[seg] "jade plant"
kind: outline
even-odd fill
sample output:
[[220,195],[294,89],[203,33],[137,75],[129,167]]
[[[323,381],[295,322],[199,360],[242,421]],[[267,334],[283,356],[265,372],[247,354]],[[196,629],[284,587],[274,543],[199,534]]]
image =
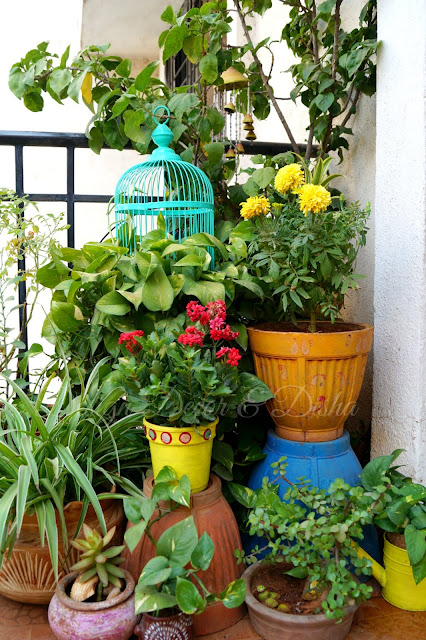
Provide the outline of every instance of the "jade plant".
[[120,359],[116,367],[122,376],[121,383],[126,390],[127,400],[131,409],[143,413],[146,419],[163,426],[182,427],[205,425],[214,421],[218,415],[236,415],[237,408],[248,403],[261,403],[273,397],[268,387],[253,374],[237,370],[241,356],[238,348],[233,345],[240,333],[233,330],[227,322],[227,307],[222,299],[204,306],[195,301],[188,302],[186,317],[177,318],[174,325],[168,325],[164,330],[159,322],[155,327],[155,331],[146,336],[142,330],[121,334],[119,341],[127,351],[128,356]]
[[71,587],[70,597],[77,601],[83,601],[95,595],[98,602],[105,598],[110,599],[121,592],[124,585],[125,573],[118,565],[125,561],[121,554],[126,545],[114,546],[109,546],[115,536],[116,526],[109,530],[103,538],[98,532],[83,523],[84,538],[72,540],[71,545],[80,552],[80,560],[72,566],[70,570],[79,572]]
[[369,204],[364,211],[358,204],[347,203],[342,195],[334,205],[328,185],[335,176],[327,174],[330,157],[324,161],[319,159],[312,170],[304,162],[287,164],[275,173],[274,186],[267,187],[241,204],[241,215],[250,225],[248,229],[248,260],[252,270],[267,289],[267,296],[274,302],[275,318],[292,319],[295,323],[298,318],[309,318],[309,331],[315,332],[317,319],[326,319],[334,322],[339,316],[347,291],[358,288],[358,279],[364,277],[354,272],[359,248],[365,245],[369,212]]
[[[232,582],[219,594],[209,593],[198,573],[208,570],[214,554],[214,543],[205,531],[199,537],[192,515],[167,528],[158,539],[154,538],[152,526],[181,505],[190,507],[190,482],[186,475],[179,480],[171,467],[164,467],[157,476],[151,498],[142,497],[128,497],[123,501],[127,519],[135,525],[126,530],[125,541],[132,553],[144,535],[154,544],[155,556],[144,566],[135,589],[135,599],[136,613],[150,613],[155,616],[167,616],[178,610],[190,615],[202,613],[208,604],[221,601],[226,608],[238,608],[245,600],[245,583],[243,579],[238,579]],[[166,501],[170,508],[159,507],[159,501]]]
[[[383,511],[388,503],[390,483],[382,471],[390,466],[401,451],[397,450],[391,455],[375,459],[366,466],[361,477],[362,485],[352,487],[342,479],[336,478],[327,489],[319,489],[303,478],[294,483],[286,475],[287,464],[284,457],[272,465],[276,479],[269,481],[264,477],[262,487],[256,491],[235,484],[231,486],[235,498],[249,508],[248,524],[250,528],[249,533],[260,537],[266,542],[261,548],[257,545],[249,555],[236,551],[239,560],[249,564],[255,562],[258,554],[266,552],[266,560],[282,568],[283,574],[302,580],[302,600],[316,603],[313,613],[325,613],[328,618],[342,620],[346,607],[363,601],[370,597],[373,588],[358,581],[357,576],[371,575],[371,560],[358,556],[355,539],[362,544],[364,526],[373,523],[375,516]],[[264,584],[258,584],[257,595],[259,600],[272,608],[287,610],[289,606]],[[277,492],[281,483],[288,487],[280,497]]]

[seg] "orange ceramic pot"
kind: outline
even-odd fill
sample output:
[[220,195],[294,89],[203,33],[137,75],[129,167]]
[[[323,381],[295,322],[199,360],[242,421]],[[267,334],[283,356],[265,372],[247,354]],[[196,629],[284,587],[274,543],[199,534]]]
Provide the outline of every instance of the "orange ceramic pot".
[[[45,605],[49,603],[55,592],[56,584],[47,542],[41,547],[38,521],[35,514],[30,516],[24,515],[21,532],[14,545],[10,558],[4,559],[0,573],[0,595],[19,602]],[[123,507],[121,500],[108,499],[101,500],[107,531],[116,525],[117,529],[112,544],[121,544],[124,535],[125,519]],[[73,539],[80,517],[82,506],[82,502],[75,501],[65,505],[64,512],[69,541]],[[70,571],[70,567],[78,560],[78,551],[71,547],[65,560],[58,516],[57,521],[59,540],[59,559],[60,565],[59,580]],[[86,514],[85,523],[101,532],[97,516],[90,504]]]
[[267,406],[279,436],[293,441],[320,442],[333,440],[342,436],[345,421],[355,405],[362,385],[367,359],[373,341],[373,325],[318,322],[318,333],[307,333],[308,322],[300,322],[296,331],[294,323],[267,323],[248,328],[250,346],[253,353],[256,375],[264,381],[275,395],[275,399],[268,401]]
[[[153,525],[151,532],[156,540],[163,532],[174,524],[192,515],[199,535],[206,531],[213,540],[215,551],[209,570],[198,574],[209,591],[219,593],[231,582],[240,577],[242,572],[236,561],[234,550],[242,548],[238,526],[234,515],[221,490],[221,480],[212,474],[208,487],[203,491],[192,495],[190,508],[180,506]],[[232,626],[242,618],[245,612],[244,605],[236,609],[227,609],[220,602],[208,606],[202,614],[193,616],[195,636],[211,634]],[[123,567],[129,571],[137,582],[144,566],[155,554],[155,549],[147,537],[143,536],[141,541],[132,554],[126,549],[124,553],[125,561]],[[144,492],[147,497],[151,496],[153,485],[153,477],[145,479]],[[168,510],[168,503],[160,503],[160,509]],[[130,521],[127,526],[132,528]]]

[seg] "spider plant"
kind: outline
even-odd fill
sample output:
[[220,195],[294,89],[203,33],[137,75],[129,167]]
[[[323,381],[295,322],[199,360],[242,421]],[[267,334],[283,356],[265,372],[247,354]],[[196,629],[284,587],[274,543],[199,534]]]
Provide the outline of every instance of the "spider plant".
[[136,456],[139,466],[148,461],[145,442],[133,428],[141,424],[142,414],[130,414],[109,424],[104,416],[111,415],[111,408],[125,394],[122,386],[111,388],[100,382],[99,370],[107,359],[98,362],[80,395],[73,397],[69,377],[64,378],[52,408],[42,404],[44,392],[33,402],[14,381],[4,376],[16,395],[16,401],[12,402],[2,399],[3,404],[0,414],[0,566],[6,552],[11,552],[15,541],[21,530],[24,514],[36,514],[39,526],[41,545],[47,541],[54,572],[58,577],[59,551],[59,525],[65,553],[68,539],[64,510],[65,505],[75,500],[84,502],[75,536],[83,523],[89,504],[93,506],[104,535],[106,534],[105,522],[100,500],[111,494],[101,492],[118,480],[124,486],[133,487],[131,482],[122,477],[123,465],[131,467]]

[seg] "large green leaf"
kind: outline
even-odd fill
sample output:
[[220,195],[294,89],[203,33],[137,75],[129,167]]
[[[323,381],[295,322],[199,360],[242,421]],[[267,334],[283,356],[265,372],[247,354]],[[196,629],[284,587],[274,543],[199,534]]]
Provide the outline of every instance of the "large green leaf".
[[274,397],[274,395],[266,384],[254,375],[243,371],[239,376],[241,385],[242,385],[244,396],[244,401],[251,403],[262,403]]
[[100,298],[96,304],[96,308],[101,312],[107,315],[119,316],[123,316],[127,314],[131,309],[130,305],[126,299],[117,291],[111,291]]
[[156,69],[159,63],[158,60],[150,63],[136,76],[135,83],[135,87],[137,91],[144,92],[152,75]]
[[148,523],[142,520],[137,524],[128,528],[125,533],[125,541],[131,553],[132,553],[139,543]]
[[194,234],[186,239],[185,238],[184,245],[194,245],[198,246],[207,247],[205,246],[213,247],[219,251],[222,257],[225,262],[228,258],[228,253],[224,244],[214,236],[205,232],[201,233]]
[[159,592],[155,586],[149,586],[137,585],[135,589],[135,612],[137,615],[143,613],[156,611],[160,611],[163,609],[173,608],[176,604],[176,597],[171,594],[163,592]]
[[170,309],[173,303],[174,297],[173,288],[168,279],[162,267],[158,265],[145,282],[142,292],[142,300],[144,305],[151,311],[166,311]]
[[244,579],[237,579],[229,584],[227,588],[220,594],[220,598],[222,602],[226,608],[235,608],[240,606],[244,601],[246,593],[246,585]]
[[147,585],[149,586],[158,584],[168,579],[172,571],[167,558],[165,556],[157,556],[148,561],[142,570],[142,572],[139,578],[138,584],[143,585]]
[[[18,482],[14,482],[3,494],[0,500],[0,541],[2,545],[7,536],[8,527],[8,523],[13,519],[12,507],[14,503],[18,490]],[[2,557],[0,552],[0,559]]]
[[188,30],[185,24],[173,26],[168,33],[164,43],[163,56],[163,62],[165,62],[175,54],[182,48],[185,37],[189,35]]
[[386,476],[392,463],[403,450],[399,449],[393,452],[392,454],[378,457],[369,462],[364,468],[361,475],[362,484],[367,491],[372,491],[376,487],[383,484],[383,480]]
[[202,57],[199,66],[199,68],[201,75],[207,83],[212,84],[216,79],[218,75],[218,60],[217,56],[213,53],[209,53]]
[[53,569],[56,580],[58,579],[58,532],[54,508],[50,500],[46,500],[44,503],[45,507],[45,519],[46,535]]
[[161,555],[168,558],[171,566],[185,566],[190,560],[192,553],[196,546],[198,541],[198,536],[192,515],[182,521],[175,524],[168,528],[159,538],[156,549],[157,555]]
[[258,169],[252,174],[252,178],[261,189],[264,189],[271,183],[275,176],[275,169],[271,167],[265,167],[267,168]]
[[214,544],[210,536],[209,536],[205,530],[199,539],[197,544],[192,554],[191,559],[191,563],[195,569],[200,569],[206,571],[210,565],[212,559],[214,554]]
[[196,281],[188,277],[185,280],[182,290],[187,295],[192,295],[198,298],[203,305],[218,300],[223,300],[225,297],[225,289],[222,283],[206,281],[202,280]]
[[72,332],[77,330],[82,326],[81,324],[84,319],[82,312],[76,305],[64,302],[53,301],[51,308],[51,315],[54,323],[61,331],[68,332]]
[[426,530],[417,530],[412,524],[408,524],[405,529],[404,536],[411,565],[414,565],[420,562],[426,553]]
[[189,580],[178,576],[176,586],[176,599],[180,610],[189,615],[193,614],[200,611],[203,611],[206,603],[204,599],[200,594],[196,586]]

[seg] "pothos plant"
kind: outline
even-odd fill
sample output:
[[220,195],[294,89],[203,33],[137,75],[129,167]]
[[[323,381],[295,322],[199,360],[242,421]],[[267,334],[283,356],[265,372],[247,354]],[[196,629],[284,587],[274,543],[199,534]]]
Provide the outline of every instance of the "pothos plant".
[[229,415],[236,417],[236,410],[248,403],[261,403],[273,397],[268,387],[252,373],[237,371],[242,356],[233,344],[240,334],[232,330],[226,319],[226,304],[222,299],[203,306],[193,300],[187,304],[187,318],[177,318],[175,324],[163,329],[157,324],[154,332],[147,336],[140,330],[122,334],[119,341],[129,351],[130,357],[120,358],[116,368],[123,376],[121,382],[126,390],[126,394],[130,409],[144,414],[145,418],[159,425],[179,428],[203,426],[212,422],[220,415]]
[[[137,614],[148,612],[155,616],[173,613],[176,608],[187,614],[201,614],[209,603],[222,602],[226,608],[235,608],[242,604],[245,597],[245,582],[241,579],[234,580],[219,594],[213,594],[208,591],[198,574],[208,569],[214,554],[214,543],[206,531],[199,537],[192,515],[166,529],[157,540],[154,536],[152,525],[181,505],[190,507],[190,483],[188,477],[184,476],[178,480],[173,469],[165,466],[157,476],[151,499],[144,496],[125,498],[124,503],[125,512],[128,519],[134,526],[127,529],[124,540],[132,553],[144,535],[149,538],[155,549],[155,555],[144,567],[135,590],[135,605]],[[159,501],[166,501],[170,508],[159,507]]]
[[358,203],[351,204],[346,202],[344,196],[337,197],[338,208],[332,207],[332,196],[327,186],[335,176],[326,174],[331,158],[324,160],[320,158],[311,172],[305,162],[288,164],[275,173],[273,186],[267,187],[257,196],[251,196],[241,204],[241,216],[252,224],[248,247],[248,260],[255,275],[267,286],[270,298],[275,302],[275,319],[290,318],[295,322],[300,317],[309,317],[309,331],[315,332],[317,318],[329,319],[333,322],[338,318],[347,290],[358,288],[358,280],[364,276],[355,273],[355,264],[359,249],[365,245],[369,212],[369,205],[363,210]]
[[[255,118],[264,120],[274,108],[295,153],[301,154],[301,150],[292,133],[281,105],[282,100],[300,100],[308,109],[306,160],[317,154],[323,156],[334,149],[342,157],[343,150],[348,148],[348,136],[352,134],[350,122],[362,94],[371,95],[375,92],[376,1],[369,0],[361,11],[359,27],[347,32],[341,26],[341,10],[344,0],[283,0],[283,4],[291,9],[280,38],[255,42],[248,22],[272,9],[272,0],[236,0],[232,3],[216,0],[184,12],[167,7],[161,17],[168,27],[159,37],[164,62],[181,51],[193,65],[199,65],[201,79],[198,85],[171,90],[154,75],[158,62],[150,62],[138,75],[132,75],[132,61],[108,54],[108,46],[87,46],[70,59],[70,47],[61,55],[49,53],[47,41],[29,51],[10,71],[9,88],[31,111],[41,111],[44,106],[43,94],[48,94],[59,103],[68,98],[77,102],[81,99],[92,113],[86,132],[91,149],[98,154],[104,144],[122,150],[128,141],[142,154],[151,150],[151,133],[155,126],[152,115],[153,108],[166,103],[173,115],[170,125],[174,133],[176,149],[184,159],[202,166],[213,183],[218,214],[225,219],[238,217],[239,187],[228,185],[236,169],[235,160],[224,158],[224,144],[215,138],[224,128],[224,115],[208,103],[208,89],[222,85],[221,73],[232,65],[247,76]],[[298,60],[290,69],[296,86],[288,95],[280,96],[281,91],[271,81],[274,63],[283,47],[290,48]],[[236,46],[224,46],[227,33],[240,23],[246,43]],[[241,105],[247,107],[247,88],[241,91]],[[272,60],[268,68],[260,61],[266,58]]]

